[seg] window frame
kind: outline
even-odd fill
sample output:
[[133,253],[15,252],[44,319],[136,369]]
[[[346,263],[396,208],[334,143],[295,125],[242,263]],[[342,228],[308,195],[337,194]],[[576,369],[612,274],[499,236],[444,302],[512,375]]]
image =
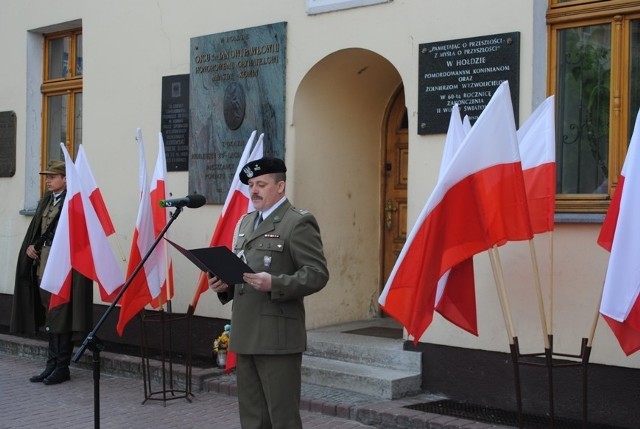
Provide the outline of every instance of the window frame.
[[557,60],[558,44],[558,32],[566,29],[607,23],[611,25],[611,67],[609,123],[609,144],[608,153],[609,161],[608,194],[556,194],[556,213],[603,213],[607,211],[612,196],[615,190],[626,154],[629,140],[629,122],[636,119],[629,116],[629,74],[630,24],[632,20],[640,19],[640,0],[579,0],[560,3],[556,0],[549,0],[549,8],[547,12],[548,47],[548,66],[547,93],[552,94],[557,92],[558,66]]
[[[44,34],[44,41],[42,83],[40,89],[42,97],[42,120],[41,161],[43,169],[47,164],[49,151],[48,144],[49,140],[48,115],[50,98],[56,96],[66,96],[67,115],[66,120],[66,139],[64,143],[71,156],[75,155],[75,144],[76,98],[77,94],[83,92],[83,74],[76,75],[77,65],[77,52],[78,36],[82,36],[82,27],[67,30]],[[67,71],[67,76],[49,79],[48,75],[49,65],[51,61],[49,41],[69,36],[69,55]]]

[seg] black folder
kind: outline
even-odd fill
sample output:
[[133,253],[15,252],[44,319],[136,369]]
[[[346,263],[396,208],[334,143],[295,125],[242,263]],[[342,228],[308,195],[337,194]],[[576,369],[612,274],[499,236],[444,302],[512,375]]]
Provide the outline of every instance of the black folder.
[[166,238],[164,239],[168,242],[184,255],[199,268],[204,271],[216,276],[229,285],[244,283],[243,277],[243,273],[254,273],[254,271],[240,258],[225,246],[218,246],[193,249],[189,250],[182,247]]

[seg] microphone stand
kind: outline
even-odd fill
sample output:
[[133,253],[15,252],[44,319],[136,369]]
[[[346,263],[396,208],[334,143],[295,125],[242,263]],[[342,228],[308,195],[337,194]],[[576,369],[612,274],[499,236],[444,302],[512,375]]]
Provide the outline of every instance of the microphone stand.
[[123,285],[120,291],[114,300],[107,309],[92,330],[88,334],[82,344],[71,359],[76,364],[87,348],[92,351],[92,355],[94,390],[94,428],[99,429],[100,425],[100,391],[99,387],[100,373],[100,352],[104,349],[104,345],[96,334],[108,317],[146,261],[150,256],[173,222],[179,215],[183,209],[182,207],[175,207],[175,211],[148,251]]

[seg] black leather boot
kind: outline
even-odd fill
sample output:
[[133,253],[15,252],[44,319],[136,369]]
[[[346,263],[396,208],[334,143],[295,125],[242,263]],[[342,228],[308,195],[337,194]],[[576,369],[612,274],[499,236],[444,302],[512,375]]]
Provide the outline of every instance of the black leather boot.
[[58,344],[58,351],[56,361],[55,368],[51,374],[42,381],[46,385],[53,385],[62,383],[62,382],[70,380],[70,372],[69,367],[72,354],[73,344],[71,340],[72,334],[70,333],[63,334],[57,334]]
[[70,371],[68,367],[65,368],[57,368],[47,377],[43,380],[43,384],[48,385],[52,385],[59,384],[65,381],[70,381]]
[[46,366],[43,372],[36,376],[32,376],[29,380],[31,382],[43,382],[46,378],[52,374],[56,366],[57,358],[57,345],[58,339],[56,334],[49,334],[49,341],[47,353],[47,357]]

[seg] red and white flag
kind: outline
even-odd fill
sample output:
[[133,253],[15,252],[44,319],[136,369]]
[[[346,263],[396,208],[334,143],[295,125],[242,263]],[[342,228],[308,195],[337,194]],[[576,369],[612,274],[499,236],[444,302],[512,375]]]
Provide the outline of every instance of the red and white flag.
[[[75,194],[77,194],[75,203],[81,205],[80,190],[79,184],[77,180],[73,180],[73,163],[64,146],[63,148],[65,160],[67,191],[57,224],[56,230],[40,285],[40,288],[46,290],[52,294],[49,305],[50,309],[66,303],[70,301],[72,277],[69,209],[74,198]],[[86,233],[86,227],[80,224],[77,218],[73,225],[79,229],[83,228]]]
[[618,340],[623,351],[628,355],[640,350],[640,300],[638,299],[640,291],[640,265],[637,258],[640,253],[640,176],[640,113],[639,111],[619,181],[601,230],[598,240],[599,245],[611,252],[605,280],[600,312]]
[[451,268],[478,253],[511,240],[527,240],[533,237],[530,224],[512,106],[508,84],[504,82],[496,91],[449,164],[418,218],[405,244],[380,297],[379,302],[383,310],[403,324],[416,343],[432,321],[438,280]]
[[[168,209],[160,205],[161,201],[167,199],[167,172],[164,142],[161,131],[158,134],[158,154],[153,174],[151,179],[150,194],[150,199],[153,217],[154,231],[154,238],[157,238],[165,227],[168,221],[167,212]],[[163,239],[158,245],[163,253],[167,270],[164,281],[162,285],[160,295],[152,300],[151,305],[155,308],[159,308],[174,296],[173,272],[173,266],[168,247],[168,243]],[[167,231],[164,236],[169,236]]]
[[554,96],[550,96],[537,108],[517,132],[524,178],[532,227],[534,234],[552,231],[554,226],[556,183]]
[[[435,301],[435,310],[450,322],[474,335],[478,336],[473,258],[471,257],[454,266],[443,275],[438,282]],[[466,128],[460,115],[459,107],[456,103],[452,108],[451,116],[444,147],[439,176],[439,180],[441,180],[447,167],[460,147],[470,127],[468,116],[465,117],[469,126]]]
[[[239,176],[241,169],[248,163],[263,157],[263,142],[264,134],[260,135],[252,151],[253,142],[257,131],[253,131],[246,144],[235,173],[219,219],[217,223],[211,240],[208,246],[218,246],[223,245],[232,250],[233,235],[238,222],[241,217],[248,212],[253,210],[253,205],[250,199],[248,187],[240,181]],[[202,274],[199,279],[198,286],[191,305],[195,311],[200,295],[208,290],[208,284],[206,275]]]
[[110,246],[102,225],[88,195],[96,181],[91,182],[86,176],[88,170],[83,170],[84,174],[80,175],[65,146],[60,144],[65,158],[66,172],[67,192],[43,277],[41,287],[53,294],[50,304],[51,308],[69,301],[71,289],[71,268],[98,283],[103,299],[113,294],[124,282],[122,272]]
[[471,130],[472,126],[470,122],[470,119],[468,115],[465,115],[463,119],[463,129],[466,135],[470,130]]
[[[166,260],[161,246],[156,246],[142,267],[131,280],[126,290],[122,295],[120,303],[121,307],[117,327],[118,335],[122,334],[127,323],[155,298],[159,296],[166,277]],[[141,130],[137,129],[137,140],[139,151],[139,168],[140,202],[131,248],[127,272],[127,278],[131,278],[131,276],[155,241],[154,225],[146,166],[144,147]]]
[[93,175],[91,168],[82,145],[80,145],[76,157],[75,165],[79,176],[83,178],[83,182],[86,186],[84,187],[99,219],[106,236],[109,236],[115,233],[115,229],[105,203],[100,190]]

